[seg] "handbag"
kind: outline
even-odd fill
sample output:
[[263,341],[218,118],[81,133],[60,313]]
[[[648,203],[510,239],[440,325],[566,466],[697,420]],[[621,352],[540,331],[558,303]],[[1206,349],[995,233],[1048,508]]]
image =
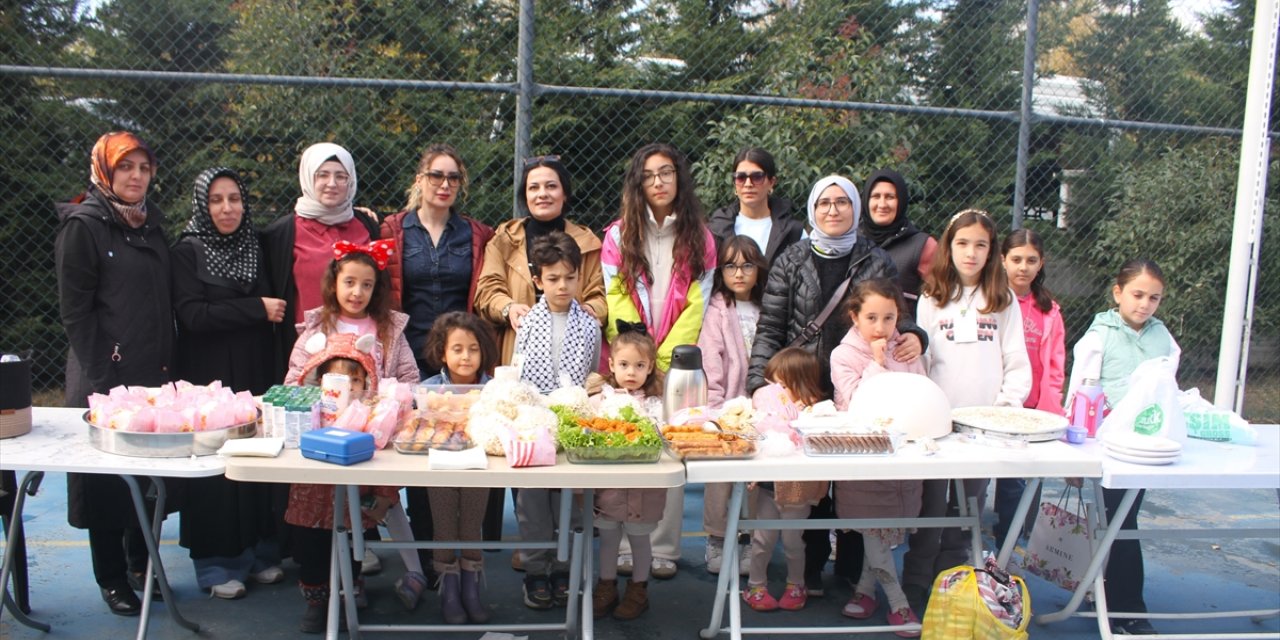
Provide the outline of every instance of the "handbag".
[[818,337],[824,324],[830,316],[841,303],[852,281],[854,269],[862,262],[869,258],[869,253],[851,264],[849,268],[850,275],[838,287],[831,298],[817,316],[803,327],[799,335],[789,343],[787,347],[802,347]]
[[[1087,507],[1081,489],[1068,486],[1056,503],[1047,500],[1040,503],[1035,523],[1028,541],[1022,567],[1025,571],[1033,574],[1068,591],[1075,591],[1092,558],[1092,552],[1088,528]],[[1074,509],[1072,498],[1074,494]]]
[[969,566],[959,566],[941,573],[934,582],[933,590],[922,626],[922,639],[927,640],[1027,640],[1027,630],[1031,617],[1030,594],[1021,578],[1012,576],[995,566],[994,558],[988,558],[985,569]]

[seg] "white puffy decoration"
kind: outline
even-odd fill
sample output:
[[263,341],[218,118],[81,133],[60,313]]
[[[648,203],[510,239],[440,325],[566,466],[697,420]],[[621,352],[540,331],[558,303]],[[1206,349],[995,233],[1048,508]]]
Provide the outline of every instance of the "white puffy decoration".
[[372,355],[375,347],[376,347],[376,337],[371,334],[366,334],[361,336],[355,341],[354,345],[356,349],[364,353]]
[[547,406],[563,406],[569,409],[576,415],[582,417],[589,417],[592,413],[591,403],[586,390],[579,386],[571,385],[561,387],[551,392],[546,399]]
[[887,372],[863,379],[850,401],[848,412],[852,423],[904,434],[911,438],[940,438],[952,432],[951,407],[948,399],[940,387],[926,376],[900,372]]
[[323,352],[327,343],[327,338],[323,332],[317,332],[312,334],[304,344],[304,350],[310,354],[317,354]]

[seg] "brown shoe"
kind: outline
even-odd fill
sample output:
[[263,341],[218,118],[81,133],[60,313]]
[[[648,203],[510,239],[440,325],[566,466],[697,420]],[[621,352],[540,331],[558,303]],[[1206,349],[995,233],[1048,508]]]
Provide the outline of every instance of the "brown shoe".
[[620,620],[632,620],[638,617],[648,609],[649,603],[647,596],[647,582],[634,582],[629,579],[626,583],[625,591],[621,601],[613,612],[613,618]]
[[609,614],[612,609],[618,604],[618,594],[617,585],[615,580],[606,580],[600,579],[594,587],[592,600],[594,617],[598,618]]

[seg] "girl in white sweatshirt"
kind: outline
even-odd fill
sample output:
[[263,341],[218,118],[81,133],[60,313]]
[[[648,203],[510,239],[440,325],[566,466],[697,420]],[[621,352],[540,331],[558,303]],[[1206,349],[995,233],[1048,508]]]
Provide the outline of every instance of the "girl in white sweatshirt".
[[[916,321],[929,335],[929,348],[925,356],[929,376],[947,395],[953,408],[972,406],[1002,406],[1021,407],[1031,388],[1031,366],[1026,352],[1022,314],[1002,268],[994,222],[986,212],[972,209],[953,215],[943,235],[918,305]],[[904,589],[912,596],[910,586],[928,590],[938,572],[967,562],[968,535],[958,529],[921,529],[909,539],[910,550],[904,561]],[[925,481],[921,516],[941,516],[956,508],[954,492],[948,506],[947,481]],[[965,496],[977,496],[979,506],[984,503],[987,479],[965,480]]]

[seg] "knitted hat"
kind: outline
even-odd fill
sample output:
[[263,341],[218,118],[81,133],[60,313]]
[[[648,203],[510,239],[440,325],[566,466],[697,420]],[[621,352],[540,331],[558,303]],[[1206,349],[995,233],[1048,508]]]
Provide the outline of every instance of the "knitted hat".
[[323,363],[336,358],[350,359],[360,364],[366,373],[367,380],[366,387],[369,392],[377,392],[378,377],[372,352],[376,345],[375,336],[367,334],[358,337],[354,334],[340,333],[329,336],[317,331],[302,346],[311,356],[301,370],[300,379],[302,385],[319,386],[319,378],[317,371]]

